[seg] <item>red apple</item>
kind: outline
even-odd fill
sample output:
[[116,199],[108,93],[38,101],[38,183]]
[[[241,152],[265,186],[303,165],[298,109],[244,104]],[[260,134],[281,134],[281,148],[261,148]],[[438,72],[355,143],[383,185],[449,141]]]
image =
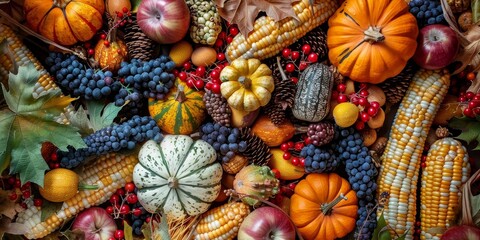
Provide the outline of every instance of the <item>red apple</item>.
[[190,12],[184,0],[142,0],[137,11],[137,22],[142,31],[150,38],[162,44],[168,44],[177,42],[184,38],[189,29],[190,19]]
[[456,33],[448,26],[440,24],[434,24],[423,27],[420,31],[418,38],[418,43],[416,51],[413,57],[413,59],[420,67],[431,70],[440,69],[451,63],[454,59],[456,54],[459,49],[459,42]]
[[115,236],[114,235],[117,228],[116,224],[113,218],[109,215],[105,209],[98,207],[90,207],[79,214],[74,221],[72,227],[72,231],[77,229],[83,231],[85,234],[85,240],[101,240],[108,239]]
[[282,240],[288,240],[295,239],[295,228],[293,224],[285,213],[278,209],[273,207],[266,206],[258,208],[250,213],[244,220],[241,225],[238,234],[238,239],[247,240],[263,239]]
[[476,227],[467,225],[463,225],[459,226],[455,226],[451,227],[441,236],[441,240],[476,240],[480,239],[480,229]]

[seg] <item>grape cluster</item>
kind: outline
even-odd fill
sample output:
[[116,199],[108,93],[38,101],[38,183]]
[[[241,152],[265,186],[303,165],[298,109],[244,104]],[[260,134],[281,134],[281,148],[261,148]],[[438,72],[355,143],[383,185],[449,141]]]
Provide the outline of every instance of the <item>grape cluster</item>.
[[418,25],[421,27],[428,25],[437,24],[445,23],[445,19],[443,15],[443,11],[439,0],[413,0],[409,2],[410,12],[414,15],[417,20]]
[[118,95],[114,98],[117,105],[127,100],[136,101],[140,100],[142,98],[150,98],[163,99],[167,93],[174,84],[175,77],[172,71],[175,67],[175,63],[169,59],[167,55],[163,55],[158,58],[148,61],[142,61],[137,59],[133,59],[129,62],[122,62],[119,70],[118,71],[118,76],[123,80],[124,84],[127,88],[119,91]]
[[371,235],[376,226],[376,212],[371,210],[376,205],[375,192],[377,188],[376,181],[376,177],[378,173],[372,158],[367,147],[364,146],[361,135],[353,127],[343,129],[341,128],[336,129],[335,143],[334,146],[335,152],[341,161],[345,163],[347,175],[352,188],[356,193],[359,203],[358,215],[360,216],[356,223],[357,226],[356,233],[359,237],[355,239],[371,239]]
[[45,61],[47,66],[49,67],[49,73],[54,76],[56,81],[62,89],[66,93],[74,97],[82,97],[88,100],[92,99],[97,100],[108,98],[113,93],[115,93],[121,89],[121,83],[113,79],[113,75],[111,71],[95,70],[91,68],[88,68],[81,63],[76,55],[70,55],[59,53],[51,52]]
[[120,124],[115,124],[97,131],[87,136],[82,140],[87,144],[87,148],[75,149],[69,147],[68,152],[58,151],[58,157],[60,160],[60,166],[66,168],[73,168],[79,165],[85,161],[91,156],[105,154],[111,152],[117,152],[123,149],[135,149],[136,143],[143,142],[150,139],[160,142],[163,136],[154,119],[149,116],[141,116],[135,115],[130,119]]
[[318,173],[329,172],[334,170],[339,166],[340,162],[335,155],[331,148],[325,148],[317,147],[313,144],[309,144],[302,148],[299,155],[304,159],[304,165],[306,173],[311,173],[313,172]]
[[236,153],[240,153],[245,151],[247,147],[247,142],[240,140],[240,130],[237,128],[230,128],[222,125],[218,123],[212,123],[210,122],[205,124],[200,127],[200,132],[201,138],[212,146],[217,152],[217,161],[227,162],[234,157]]

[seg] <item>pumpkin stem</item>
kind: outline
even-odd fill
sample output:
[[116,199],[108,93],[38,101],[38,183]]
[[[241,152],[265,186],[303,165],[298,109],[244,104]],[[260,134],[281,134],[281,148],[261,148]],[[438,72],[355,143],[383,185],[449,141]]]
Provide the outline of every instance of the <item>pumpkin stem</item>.
[[60,8],[65,8],[68,3],[70,3],[71,0],[54,0],[54,5]]
[[187,98],[184,92],[184,86],[182,85],[178,85],[177,90],[178,88],[175,98],[175,100],[181,103],[187,100]]
[[323,215],[328,215],[336,204],[337,204],[342,200],[347,200],[347,197],[344,196],[343,193],[339,193],[341,194],[335,199],[329,203],[326,203],[322,204],[321,208]]
[[368,41],[371,45],[372,44],[376,42],[382,42],[385,38],[385,36],[380,32],[381,30],[380,28],[371,26],[366,30],[364,32],[364,41]]
[[178,179],[174,177],[169,177],[168,180],[168,187],[173,188],[174,188],[174,189],[178,187]]
[[251,79],[245,76],[240,76],[238,80],[238,82],[239,82],[243,85],[245,89],[250,89],[251,87],[252,82]]

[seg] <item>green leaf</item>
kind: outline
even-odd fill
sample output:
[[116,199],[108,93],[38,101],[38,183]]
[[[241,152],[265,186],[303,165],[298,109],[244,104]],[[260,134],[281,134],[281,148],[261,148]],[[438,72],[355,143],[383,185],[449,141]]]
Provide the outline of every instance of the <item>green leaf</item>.
[[105,106],[101,102],[93,101],[87,101],[87,109],[89,113],[89,117],[91,125],[91,127],[95,132],[103,128],[110,126],[113,122],[115,118],[118,114],[122,107],[117,107],[114,103],[110,103]]
[[8,91],[2,84],[2,89],[8,108],[0,112],[0,157],[0,167],[4,169],[9,161],[11,174],[19,173],[21,182],[24,183],[28,181],[43,186],[44,173],[48,168],[48,166],[41,156],[41,146],[43,142],[51,142],[61,150],[67,150],[68,145],[77,148],[82,148],[86,146],[76,128],[69,125],[64,125],[54,121],[74,99],[69,97],[64,97],[58,89],[44,92],[37,98],[33,97],[34,86],[38,79],[39,73],[31,63],[27,66],[21,66],[17,75],[9,74],[9,87]]
[[457,139],[465,141],[469,144],[475,141],[477,142],[475,146],[474,150],[480,150],[480,146],[478,145],[480,142],[480,121],[477,119],[473,119],[465,117],[461,117],[463,118],[454,118],[449,122],[449,126],[453,128],[458,129],[462,131],[460,135],[456,137]]
[[133,230],[131,226],[124,220],[123,222],[124,230],[123,229],[124,233],[124,239],[127,240],[133,240]]
[[165,240],[171,240],[171,235],[170,237],[169,230],[168,221],[166,215],[167,214],[162,214],[160,223],[158,229],[156,229],[156,232],[160,239]]
[[43,200],[41,210],[41,220],[42,222],[46,220],[46,219],[54,214],[55,214],[62,208],[63,202],[57,202],[59,203],[52,202],[45,200]]
[[377,221],[377,225],[373,233],[372,240],[391,240],[392,238],[389,231],[388,230],[387,224],[385,219],[383,213],[382,213]]
[[145,238],[146,239],[153,239],[152,237],[152,233],[151,224],[146,222],[144,222],[141,228],[141,231],[143,235]]
[[81,105],[77,110],[66,113],[67,117],[70,122],[71,125],[79,129],[79,133],[83,136],[89,135],[90,134],[94,132],[94,131],[91,126],[88,116],[87,112]]
[[471,3],[472,14],[473,18],[473,22],[476,23],[479,21],[480,21],[480,0],[472,0]]
[[405,240],[407,235],[410,230],[411,229],[408,230],[402,235],[395,239],[398,240]]

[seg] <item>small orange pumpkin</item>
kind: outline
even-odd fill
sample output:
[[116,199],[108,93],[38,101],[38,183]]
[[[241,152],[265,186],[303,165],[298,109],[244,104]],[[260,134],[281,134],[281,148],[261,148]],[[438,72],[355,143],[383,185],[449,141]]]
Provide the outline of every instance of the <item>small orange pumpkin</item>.
[[292,220],[297,227],[302,236],[306,239],[327,240],[331,240],[343,237],[352,231],[355,227],[358,207],[356,194],[351,188],[347,180],[334,173],[327,174],[311,173],[305,179],[300,181],[296,186],[290,202],[290,216]]
[[116,72],[120,67],[122,61],[126,61],[127,59],[128,52],[126,44],[120,39],[115,39],[117,40],[110,41],[106,45],[104,40],[100,40],[97,44],[95,48],[95,52],[94,59],[98,62],[100,67],[109,71]]
[[63,45],[72,45],[80,41],[87,41],[91,39],[98,30],[102,27],[103,21],[102,16],[105,9],[104,0],[25,0],[24,4],[25,18],[30,28],[39,33],[50,40]]
[[329,59],[342,75],[350,77],[353,81],[371,83],[376,84],[399,74],[406,65],[407,61],[414,55],[417,44],[418,26],[415,18],[409,11],[408,4],[403,0],[347,0],[328,21],[329,27],[327,34],[327,42]]

